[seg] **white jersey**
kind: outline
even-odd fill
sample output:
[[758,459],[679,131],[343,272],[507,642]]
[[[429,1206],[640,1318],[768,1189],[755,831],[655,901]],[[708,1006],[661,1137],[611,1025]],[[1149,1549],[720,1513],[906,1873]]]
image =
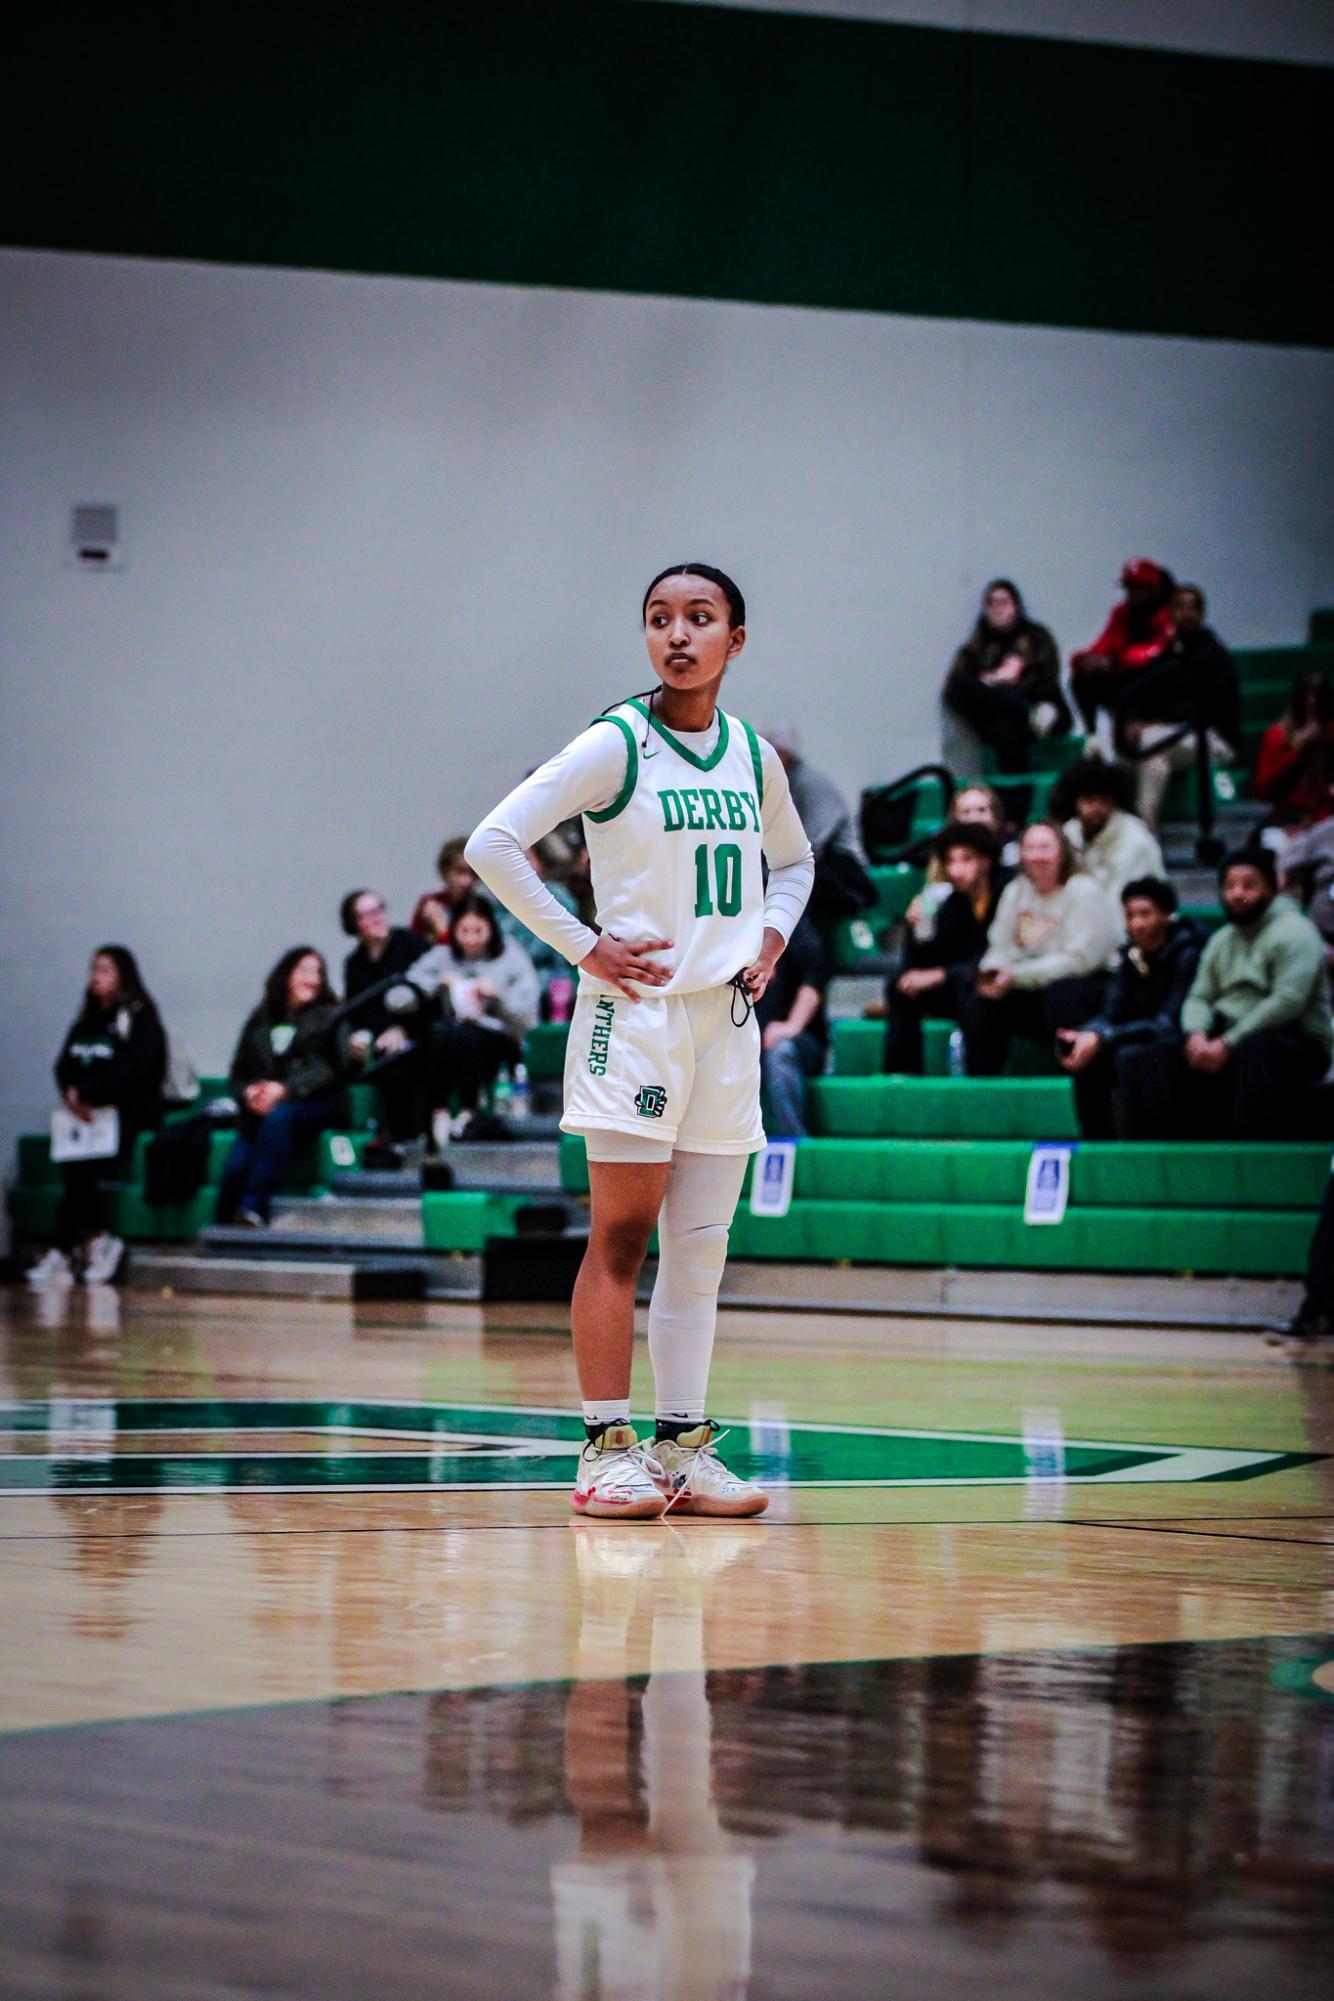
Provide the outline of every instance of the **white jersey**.
[[764,778],[758,740],[750,725],[718,709],[716,743],[703,757],[669,730],[638,697],[615,707],[599,724],[623,735],[626,754],[625,778],[619,793],[604,810],[586,812],[584,821],[598,920],[603,930],[625,940],[660,937],[674,941],[658,958],[673,975],[664,991],[683,993],[724,985],[757,956],[762,941],[764,900],[762,861]]
[[[643,992],[684,994],[724,986],[758,954],[766,925],[789,938],[810,892],[814,860],[777,753],[744,722],[719,709],[708,732],[672,733],[644,698],[617,703],[505,798],[469,839],[466,856],[486,884],[536,935],[577,965],[593,949],[597,934],[554,900],[526,858],[526,851],[563,819],[582,814],[599,927],[631,942],[654,936],[674,941],[657,958],[672,975],[666,986]],[[599,991],[611,990],[582,970],[581,983]],[[771,869],[766,891],[761,857]]]

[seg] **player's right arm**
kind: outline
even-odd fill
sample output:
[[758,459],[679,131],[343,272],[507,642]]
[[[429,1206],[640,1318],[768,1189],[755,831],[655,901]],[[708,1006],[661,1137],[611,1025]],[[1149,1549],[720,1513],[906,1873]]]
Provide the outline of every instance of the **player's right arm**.
[[563,821],[608,806],[621,790],[626,776],[626,747],[621,730],[596,722],[516,787],[475,829],[465,848],[465,858],[493,895],[537,936],[572,963],[637,1000],[638,996],[624,983],[630,979],[647,986],[664,985],[671,973],[645,959],[645,954],[670,948],[671,940],[623,941],[595,931],[555,900],[525,852]]

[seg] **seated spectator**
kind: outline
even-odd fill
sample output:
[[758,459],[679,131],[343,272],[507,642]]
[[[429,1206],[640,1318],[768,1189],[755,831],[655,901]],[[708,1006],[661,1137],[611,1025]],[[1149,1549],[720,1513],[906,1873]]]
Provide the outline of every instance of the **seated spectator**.
[[1025,829],[1020,846],[1020,871],[1002,893],[973,989],[964,1006],[962,1019],[968,1075],[1000,1075],[1014,1035],[1036,1037],[1051,1045],[1057,1030],[1087,1020],[1098,1011],[1119,932],[1116,909],[1096,880],[1080,872],[1070,842],[1055,823],[1037,822]]
[[828,1036],[824,1005],[829,970],[824,948],[811,919],[803,915],[793,932],[766,991],[754,1009],[761,1033],[761,1083],[771,1109],[767,1127],[770,1138],[800,1138],[805,1136],[806,1078],[821,1075],[825,1064]]
[[1073,803],[1073,816],[1065,821],[1065,832],[1085,873],[1101,885],[1115,906],[1126,882],[1146,876],[1165,877],[1166,871],[1158,841],[1141,820],[1125,809],[1130,782],[1122,769],[1090,756],[1067,770],[1056,789],[1059,799]]
[[[1126,743],[1141,752],[1149,751],[1183,724],[1202,721],[1206,727],[1210,761],[1217,766],[1234,760],[1240,741],[1239,691],[1235,662],[1214,631],[1205,622],[1206,600],[1198,584],[1178,584],[1170,604],[1175,633],[1151,673],[1142,676],[1142,693],[1137,689],[1131,696],[1132,716],[1122,724]],[[1163,797],[1173,772],[1193,768],[1197,760],[1197,736],[1194,731],[1157,755],[1143,757],[1136,766],[1138,815],[1153,832],[1157,831]]]
[[285,952],[267,977],[262,1000],[244,1023],[230,1067],[230,1087],[241,1108],[238,1132],[225,1165],[217,1206],[217,1223],[262,1229],[269,1221],[272,1201],[282,1182],[296,1145],[347,1119],[343,1038],[333,1019],[338,1009],[323,956],[311,946],[298,945]]
[[[942,701],[993,751],[1001,773],[1026,773],[1033,739],[1068,732],[1073,718],[1060,685],[1060,659],[1050,630],[1028,618],[1018,587],[1006,579],[994,579],[985,589],[980,613],[970,636],[955,657],[944,686]],[[1028,799],[1015,796],[1014,809],[1020,819],[1026,816]]]
[[1127,936],[1098,1014],[1077,1028],[1057,1029],[1057,1061],[1072,1078],[1081,1131],[1089,1139],[1116,1138],[1120,1067],[1130,1053],[1162,1038],[1178,1036],[1181,1008],[1189,992],[1205,938],[1195,923],[1178,916],[1176,891],[1164,880],[1148,877],[1127,884],[1121,894]]
[[1142,558],[1125,563],[1120,580],[1125,596],[1112,610],[1102,633],[1090,648],[1073,654],[1070,663],[1074,699],[1090,735],[1097,732],[1099,710],[1112,711],[1133,677],[1159,660],[1174,632],[1170,605],[1175,583],[1169,572],[1150,560]]
[[85,1123],[99,1110],[114,1108],[118,1114],[119,1150],[114,1157],[64,1162],[59,1166],[63,1189],[56,1222],[56,1243],[27,1275],[34,1285],[68,1285],[77,1274],[90,1284],[111,1282],[124,1255],[124,1243],[108,1229],[106,1184],[127,1179],[138,1133],[159,1126],[164,1112],[163,1087],[167,1064],[167,1039],[155,1004],[145,987],[134,955],[122,945],[100,945],[93,954],[81,1007],[64,1040],[55,1065],[55,1076],[65,1107]]
[[792,797],[815,856],[815,877],[808,908],[815,923],[852,914],[874,903],[874,892],[866,872],[866,857],[853,813],[833,780],[807,763],[801,754],[795,730],[783,725],[767,731],[787,775]]
[[452,914],[457,907],[477,891],[478,878],[464,857],[466,836],[457,836],[445,841],[437,855],[436,865],[441,886],[419,898],[410,921],[410,929],[433,945],[446,944],[449,938]]
[[1221,866],[1219,886],[1228,921],[1206,944],[1181,1014],[1180,1033],[1133,1053],[1120,1070],[1125,1136],[1135,1139],[1199,1137],[1274,1140],[1300,1135],[1303,1125],[1303,1096],[1328,1071],[1333,1043],[1328,976],[1319,932],[1289,900],[1277,894],[1276,862],[1266,849],[1234,852]]
[[[381,991],[347,1013],[349,1053],[354,1061],[373,1067],[373,1082],[383,1110],[383,1131],[391,1142],[416,1139],[424,1131],[423,1060],[426,1043],[424,1006],[407,1017],[390,1007],[387,994]],[[359,941],[344,962],[344,988],[348,1004],[393,976],[405,974],[428,950],[425,940],[405,927],[391,926],[386,902],[374,889],[350,891],[340,905],[340,923],[344,934]],[[370,1147],[362,1164],[374,1165],[380,1156]]]
[[933,841],[933,858],[938,863],[942,880],[928,884],[910,906],[908,940],[903,969],[886,989],[888,1023],[883,1066],[887,1073],[921,1075],[923,1061],[922,1020],[926,1017],[960,1020],[1008,874],[999,864],[999,837],[989,826],[955,821],[943,828]]
[[1310,828],[1298,831],[1285,848],[1279,861],[1281,889],[1303,908],[1322,936],[1328,965],[1334,970],[1334,818],[1325,818]]
[[503,1069],[520,1061],[523,1039],[538,1019],[539,984],[535,968],[522,948],[502,935],[492,903],[481,895],[470,897],[454,908],[449,943],[426,954],[412,969],[412,983],[427,993],[439,993],[447,998],[446,1018],[432,1028],[427,1095],[434,1112],[458,1102],[451,1137],[464,1138],[474,1119],[482,1089],[490,1085]]
[[1301,828],[1317,824],[1331,816],[1334,784],[1334,690],[1324,673],[1304,673],[1294,677],[1283,717],[1264,732],[1259,745],[1254,782],[1255,795],[1270,806],[1270,825]]

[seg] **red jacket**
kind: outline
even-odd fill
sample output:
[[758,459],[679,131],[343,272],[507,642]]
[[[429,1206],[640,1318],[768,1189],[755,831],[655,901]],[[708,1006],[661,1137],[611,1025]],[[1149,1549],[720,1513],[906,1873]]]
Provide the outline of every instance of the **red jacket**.
[[1281,720],[1265,730],[1259,744],[1253,788],[1257,797],[1279,809],[1284,819],[1294,819],[1310,826],[1331,816],[1332,807],[1327,781],[1323,786],[1316,774],[1301,775],[1301,766],[1308,753],[1293,747],[1284,724]]
[[1132,639],[1128,629],[1129,606],[1122,600],[1113,607],[1104,630],[1091,647],[1073,655],[1070,663],[1072,672],[1078,673],[1090,655],[1105,655],[1110,659],[1112,670],[1119,672],[1138,671],[1152,664],[1160,657],[1175,634],[1170,608],[1164,605],[1152,614],[1148,639]]

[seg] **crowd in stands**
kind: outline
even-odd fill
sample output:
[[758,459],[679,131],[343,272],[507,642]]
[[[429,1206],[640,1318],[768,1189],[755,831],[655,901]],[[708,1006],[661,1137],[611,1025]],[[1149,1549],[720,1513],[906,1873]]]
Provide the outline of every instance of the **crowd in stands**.
[[[1090,1138],[1294,1137],[1310,1129],[1307,1101],[1332,1062],[1329,973],[1334,964],[1334,692],[1324,674],[1298,675],[1283,714],[1262,736],[1252,788],[1268,819],[1218,871],[1224,922],[1211,938],[1178,910],[1157,835],[1171,774],[1196,762],[1201,732],[1213,762],[1235,761],[1240,738],[1237,669],[1207,620],[1204,592],[1143,557],[1124,565],[1121,596],[1094,643],[1070,656],[1068,696],[1052,632],[1031,616],[1016,582],[994,578],[944,681],[943,705],[992,752],[1007,795],[979,781],[959,788],[935,837],[884,996],[886,1072],[921,1073],[924,1020],[955,1023],[956,1068],[978,1078],[1001,1074],[1021,1041],[1071,1077],[1082,1131]],[[373,1084],[379,1117],[365,1165],[398,1165],[403,1151],[482,1131],[487,1090],[521,1063],[523,1039],[539,1018],[568,1021],[575,991],[572,970],[480,893],[460,835],[440,848],[436,884],[419,896],[408,925],[396,925],[376,889],[351,890],[338,912],[349,941],[340,1001],[320,952],[300,944],[281,955],[240,1033],[229,1071],[236,1129],[220,1190],[218,1220],[262,1229],[296,1148],[346,1119],[349,1082]],[[114,1155],[66,1161],[55,1245],[35,1273],[111,1276],[122,1249],[108,1231],[104,1184],[125,1179],[138,1137],[162,1124],[170,1062],[169,1040],[131,952],[109,944],[94,952],[86,990],[55,1067],[63,1107],[82,1123],[109,1106],[119,1115]],[[826,1067],[830,927],[866,904],[866,863],[857,820],[835,781],[808,764],[792,729],[769,729],[818,860],[812,901],[758,1010],[768,1129],[775,1138],[805,1134],[807,1082]],[[559,901],[593,921],[587,853],[578,822],[555,830],[530,857]],[[1088,750],[1058,778],[1045,815],[1029,820],[1033,745],[1071,732],[1076,711],[1089,731]]]

